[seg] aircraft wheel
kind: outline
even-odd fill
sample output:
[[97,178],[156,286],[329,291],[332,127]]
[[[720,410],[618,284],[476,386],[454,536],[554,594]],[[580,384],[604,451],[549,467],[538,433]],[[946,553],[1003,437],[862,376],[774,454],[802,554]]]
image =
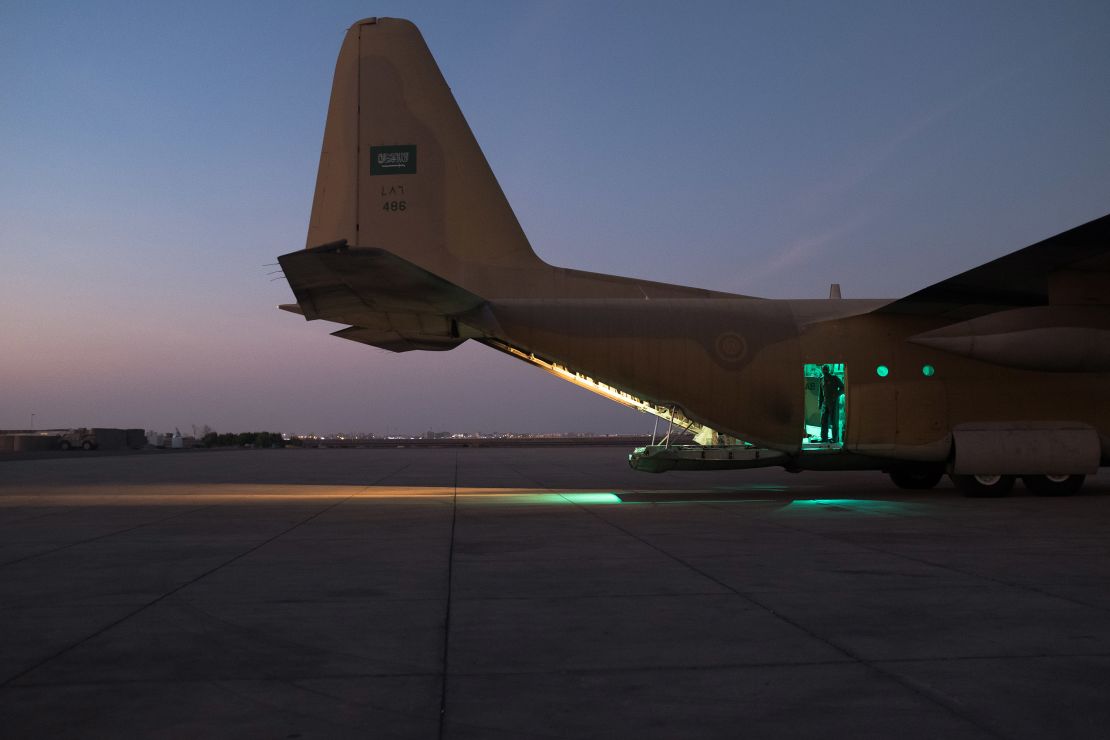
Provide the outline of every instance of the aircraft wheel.
[[893,483],[900,488],[911,490],[924,490],[933,488],[938,484],[943,475],[943,469],[935,466],[921,465],[894,468],[888,473]]
[[1040,496],[1064,496],[1076,494],[1081,488],[1085,480],[1085,475],[1028,475],[1023,477],[1023,481],[1026,487],[1033,493]]
[[71,449],[71,444],[68,440],[63,440],[60,444],[60,450],[67,451]]
[[1015,477],[1011,475],[985,474],[983,475],[951,475],[950,477],[955,485],[966,497],[1002,497],[1007,495],[1014,485]]

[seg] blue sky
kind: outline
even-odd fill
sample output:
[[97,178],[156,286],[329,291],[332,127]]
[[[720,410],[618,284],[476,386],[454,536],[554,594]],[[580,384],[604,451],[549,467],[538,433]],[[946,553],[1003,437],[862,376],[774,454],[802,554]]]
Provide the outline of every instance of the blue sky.
[[451,352],[392,354],[331,338],[323,324],[307,324],[272,307],[291,299],[286,283],[267,274],[276,256],[303,246],[335,56],[347,25],[367,15],[408,17],[418,23],[538,254],[554,264],[771,297],[821,297],[835,280],[849,297],[896,297],[1110,211],[1110,6],[1104,2],[586,3],[34,3],[0,5],[0,428],[75,425],[334,431],[419,432],[424,430],[645,431],[652,422],[471,343]]

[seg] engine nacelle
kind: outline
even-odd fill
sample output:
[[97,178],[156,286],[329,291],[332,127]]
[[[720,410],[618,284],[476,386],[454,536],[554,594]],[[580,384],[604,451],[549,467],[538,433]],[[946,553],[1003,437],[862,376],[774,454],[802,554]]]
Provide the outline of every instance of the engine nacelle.
[[1110,310],[1102,306],[1041,306],[1001,311],[913,336],[909,342],[1004,366],[1031,370],[1057,372],[1110,372]]

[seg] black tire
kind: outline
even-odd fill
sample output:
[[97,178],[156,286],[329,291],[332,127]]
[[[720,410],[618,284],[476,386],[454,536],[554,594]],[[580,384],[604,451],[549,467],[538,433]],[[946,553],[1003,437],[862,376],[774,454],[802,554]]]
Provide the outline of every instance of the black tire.
[[1015,482],[1015,476],[1009,475],[950,475],[951,479],[958,489],[967,497],[1002,497],[1008,495]]
[[87,451],[91,450],[93,446],[92,443],[87,440],[83,442],[81,446],[83,450]]
[[62,440],[60,443],[60,450],[67,451],[71,449],[71,443],[67,440]]
[[943,468],[929,465],[907,465],[907,466],[895,468],[889,471],[889,475],[893,483],[900,488],[910,490],[925,490],[934,488],[939,482],[943,475]]
[[1062,475],[1058,476],[1040,475],[1027,475],[1022,478],[1026,488],[1036,495],[1041,496],[1064,496],[1073,495],[1079,492],[1085,480],[1085,475]]

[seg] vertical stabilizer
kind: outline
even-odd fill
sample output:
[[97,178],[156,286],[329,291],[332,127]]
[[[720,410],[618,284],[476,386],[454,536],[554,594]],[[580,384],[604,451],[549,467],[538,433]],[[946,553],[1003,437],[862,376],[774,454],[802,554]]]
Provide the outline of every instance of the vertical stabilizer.
[[545,266],[535,255],[418,29],[406,20],[383,18],[358,21],[346,33],[336,68],[306,246],[311,247],[343,239],[355,247],[380,247],[461,286],[471,284],[487,268],[529,269]]

